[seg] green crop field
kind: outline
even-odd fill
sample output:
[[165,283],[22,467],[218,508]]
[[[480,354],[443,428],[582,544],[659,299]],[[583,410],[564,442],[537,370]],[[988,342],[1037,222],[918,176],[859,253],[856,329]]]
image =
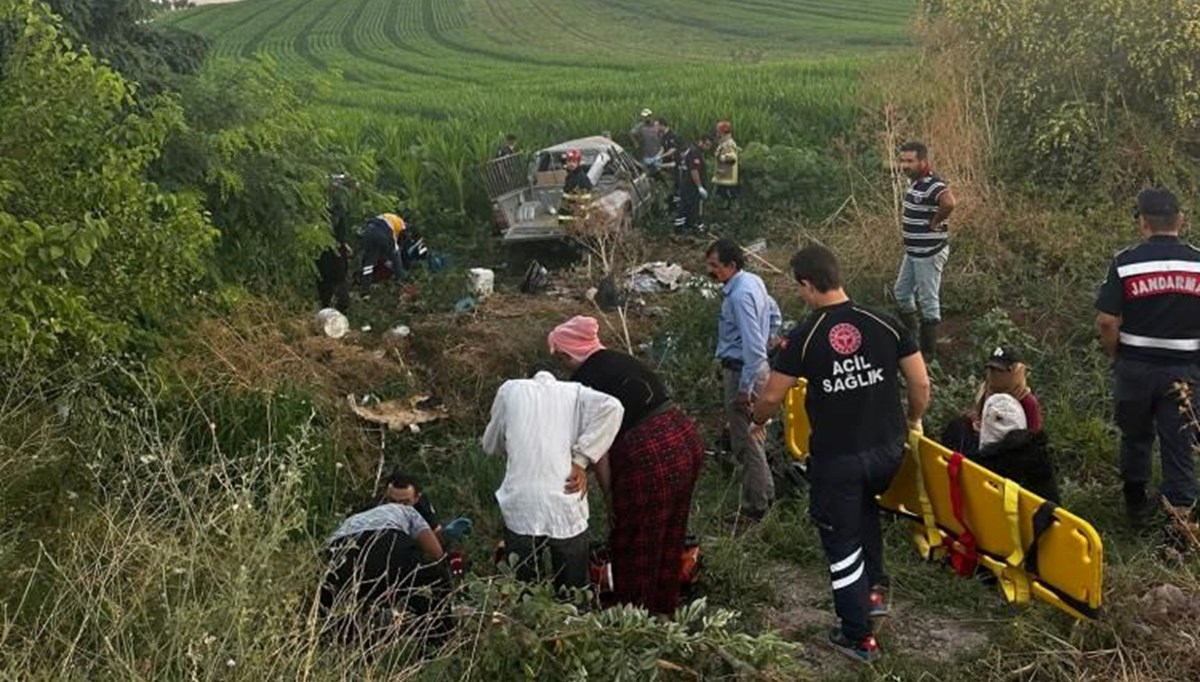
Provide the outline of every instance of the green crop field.
[[418,136],[465,138],[476,153],[490,146],[506,131],[520,132],[527,146],[562,137],[626,129],[639,109],[648,106],[668,117],[687,135],[710,127],[717,118],[733,118],[742,138],[823,147],[854,120],[855,80],[864,62],[905,48],[912,0],[746,0],[732,3],[695,0],[626,0],[545,2],[540,0],[245,0],[233,4],[212,5],[165,16],[161,21],[210,37],[216,57],[269,55],[288,76],[331,74],[334,85],[313,103],[337,129],[351,135],[366,129],[402,145]]

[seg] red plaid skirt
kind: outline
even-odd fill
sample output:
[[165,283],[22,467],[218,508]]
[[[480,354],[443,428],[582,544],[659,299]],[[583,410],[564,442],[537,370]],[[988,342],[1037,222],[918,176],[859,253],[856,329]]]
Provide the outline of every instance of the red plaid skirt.
[[609,456],[612,475],[612,492],[609,547],[611,555],[615,601],[646,607],[652,613],[672,615],[677,607],[680,587],[680,570],[693,490],[704,459],[704,444],[693,423],[679,411],[674,409],[646,419],[619,437],[610,450]]

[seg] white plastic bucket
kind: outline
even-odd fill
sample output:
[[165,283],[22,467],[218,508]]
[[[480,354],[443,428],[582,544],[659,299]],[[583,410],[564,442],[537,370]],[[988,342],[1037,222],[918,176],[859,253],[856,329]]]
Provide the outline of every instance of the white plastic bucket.
[[490,296],[494,290],[494,286],[495,276],[493,270],[482,268],[473,268],[468,271],[468,290],[471,295],[480,298]]
[[342,337],[349,331],[349,321],[346,316],[334,308],[326,308],[319,311],[316,316],[316,326],[318,331],[329,337],[337,339]]

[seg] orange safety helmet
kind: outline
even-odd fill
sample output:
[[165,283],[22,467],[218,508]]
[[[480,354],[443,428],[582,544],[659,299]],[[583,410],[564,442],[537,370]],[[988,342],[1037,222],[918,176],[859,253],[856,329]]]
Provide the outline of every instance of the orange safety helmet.
[[582,152],[577,149],[572,149],[567,151],[565,155],[565,161],[568,162],[582,162]]

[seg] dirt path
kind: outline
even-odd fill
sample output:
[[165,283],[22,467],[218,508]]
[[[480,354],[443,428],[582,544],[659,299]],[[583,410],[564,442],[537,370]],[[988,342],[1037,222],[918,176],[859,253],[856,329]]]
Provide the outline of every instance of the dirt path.
[[[768,625],[803,647],[802,660],[811,665],[821,680],[826,675],[844,674],[853,670],[853,664],[825,644],[827,634],[834,621],[832,599],[826,583],[791,563],[773,560],[766,569],[774,585],[778,586],[777,603],[765,610]],[[988,640],[985,633],[969,624],[952,619],[924,614],[912,603],[897,601],[892,604],[892,616],[879,622],[879,639],[885,652],[901,653],[938,662],[944,662],[969,653],[987,644]]]

